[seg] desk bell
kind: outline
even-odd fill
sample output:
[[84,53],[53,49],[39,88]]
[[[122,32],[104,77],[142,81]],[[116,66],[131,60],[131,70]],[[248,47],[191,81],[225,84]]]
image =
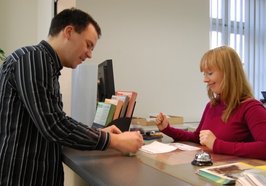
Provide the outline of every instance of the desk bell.
[[213,165],[212,158],[211,160],[211,156],[210,154],[203,151],[200,152],[196,154],[194,159],[191,163],[192,165],[199,166],[209,166]]

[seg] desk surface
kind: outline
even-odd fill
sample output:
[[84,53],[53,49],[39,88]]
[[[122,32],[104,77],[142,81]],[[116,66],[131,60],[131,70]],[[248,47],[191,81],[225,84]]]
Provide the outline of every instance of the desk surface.
[[[176,185],[184,186],[189,185],[217,185],[214,183],[194,173],[199,167],[191,165],[191,162],[198,151],[185,151],[177,150],[173,152],[161,154],[148,154],[140,151],[133,156],[126,156],[115,150],[99,151],[81,151],[68,148],[63,148],[63,162],[67,165],[87,182],[91,185],[114,185],[116,186],[125,185],[129,186],[134,185],[141,186],[152,185],[154,186],[165,185],[169,186]],[[259,165],[266,164],[266,161],[240,158],[237,157],[213,154],[209,152],[215,165],[224,163],[242,161],[254,165]],[[169,141],[170,138],[164,137],[164,141]],[[202,149],[207,151],[203,146]]]
[[154,185],[152,186],[161,185],[177,185],[184,186],[191,185],[170,175],[165,174],[160,171],[153,168],[148,165],[143,164],[137,157],[130,157],[113,150],[108,150],[104,152],[92,151],[79,151],[69,148],[64,149],[63,158],[64,163],[67,165],[81,177],[90,185],[126,186],[137,185],[141,186]]

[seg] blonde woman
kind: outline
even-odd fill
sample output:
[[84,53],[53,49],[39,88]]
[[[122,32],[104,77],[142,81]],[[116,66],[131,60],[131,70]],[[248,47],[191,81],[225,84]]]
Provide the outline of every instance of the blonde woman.
[[237,53],[231,47],[223,46],[207,51],[203,56],[200,63],[200,69],[204,76],[204,81],[207,85],[208,95],[210,100],[207,104],[198,127],[195,132],[189,132],[171,127],[167,119],[163,113],[159,114],[156,119],[156,124],[160,131],[176,140],[196,142],[206,146],[215,153],[220,154],[233,155],[243,157],[261,159],[266,160],[266,110],[262,103],[254,99],[250,86],[245,76],[241,61]]

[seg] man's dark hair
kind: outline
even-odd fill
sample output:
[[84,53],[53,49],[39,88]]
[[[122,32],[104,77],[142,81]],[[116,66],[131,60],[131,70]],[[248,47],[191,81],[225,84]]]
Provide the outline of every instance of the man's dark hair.
[[85,30],[88,25],[91,24],[94,26],[99,38],[101,35],[101,31],[100,27],[96,21],[88,14],[87,13],[75,8],[70,8],[72,9],[66,9],[62,11],[58,14],[52,19],[49,31],[49,35],[51,36],[55,36],[68,25],[72,25],[77,33],[80,33]]

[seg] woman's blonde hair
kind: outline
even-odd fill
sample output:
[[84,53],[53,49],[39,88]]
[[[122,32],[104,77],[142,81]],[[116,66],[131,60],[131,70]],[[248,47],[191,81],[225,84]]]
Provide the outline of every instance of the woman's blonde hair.
[[226,122],[233,111],[239,105],[244,101],[249,98],[254,98],[251,88],[245,74],[241,60],[235,50],[227,46],[222,46],[210,50],[205,53],[202,58],[200,64],[200,68],[201,72],[207,69],[217,69],[223,73],[223,79],[221,85],[221,94],[217,96],[208,88],[208,95],[210,99],[212,105],[215,105],[220,100],[224,102],[226,106],[226,108],[223,113],[222,118],[223,121]]

